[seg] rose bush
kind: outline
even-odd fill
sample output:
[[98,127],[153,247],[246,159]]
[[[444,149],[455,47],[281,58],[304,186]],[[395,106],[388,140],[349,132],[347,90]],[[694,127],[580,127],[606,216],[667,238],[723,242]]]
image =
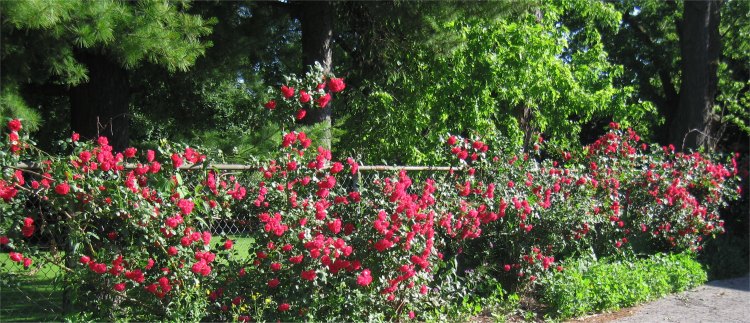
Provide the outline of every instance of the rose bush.
[[[24,132],[21,120],[11,120],[4,129],[7,137],[0,146],[2,173],[0,180],[0,243],[11,250],[10,259],[27,268],[38,262],[53,262],[68,272],[79,308],[101,319],[161,320],[196,320],[424,319],[448,294],[449,277],[462,269],[480,268],[506,280],[532,285],[552,270],[564,270],[558,260],[585,253],[597,257],[663,251],[700,250],[704,237],[723,232],[718,210],[737,193],[735,156],[723,165],[713,157],[697,153],[676,153],[671,149],[644,145],[636,134],[613,123],[610,132],[581,151],[562,151],[540,139],[533,151],[510,154],[489,147],[480,140],[448,136],[442,149],[453,159],[452,171],[414,179],[406,171],[374,176],[354,189],[359,166],[352,157],[336,162],[328,149],[316,147],[304,132],[291,131],[283,135],[278,155],[254,165],[255,171],[232,175],[211,167],[210,158],[196,148],[165,142],[156,150],[129,149],[115,153],[103,136],[92,142],[83,142],[75,133],[67,142],[72,152],[65,156],[49,156],[37,150]],[[270,116],[290,129],[308,110],[325,106],[345,86],[344,80],[310,73],[302,80],[291,78],[264,105]],[[212,238],[211,223],[220,219],[234,219],[255,231],[247,255],[242,257],[230,237]],[[40,236],[66,252],[67,259],[52,259],[37,251]],[[34,167],[17,167],[23,162],[35,161]]]
[[[545,144],[542,138],[532,152],[515,155],[489,155],[482,142],[450,137],[446,140],[450,152],[467,171],[452,173],[456,180],[447,184],[455,186],[453,198],[444,201],[457,201],[458,211],[446,213],[474,225],[467,230],[464,224],[462,235],[482,228],[482,234],[462,248],[465,266],[495,266],[497,270],[534,281],[540,273],[550,269],[564,269],[555,265],[555,259],[575,255],[614,256],[626,253],[647,254],[666,252],[699,251],[704,237],[723,233],[723,222],[718,215],[720,210],[739,193],[736,161],[737,155],[730,156],[726,165],[699,153],[675,153],[673,147],[655,147],[641,142],[639,136],[630,129],[623,131],[613,122],[610,131],[594,143],[578,152],[566,152]],[[541,158],[542,154],[559,157]]]

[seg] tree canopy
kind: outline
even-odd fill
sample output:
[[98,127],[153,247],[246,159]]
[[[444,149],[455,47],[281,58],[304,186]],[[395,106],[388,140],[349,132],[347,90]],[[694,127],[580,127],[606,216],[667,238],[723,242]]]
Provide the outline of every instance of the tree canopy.
[[[67,107],[74,128],[89,137],[106,128],[113,132],[128,128],[127,108],[129,103],[129,72],[144,64],[153,64],[166,68],[168,72],[187,71],[211,44],[200,38],[210,33],[212,20],[186,13],[190,6],[188,1],[173,2],[153,1],[5,1],[1,4],[2,16],[3,116],[19,115],[29,117],[31,127],[38,126],[41,114],[51,119],[59,117]],[[100,125],[93,123],[86,110],[95,110],[102,118],[96,123],[107,123],[106,118],[114,119],[110,125],[100,129]],[[127,142],[127,134],[114,136],[121,137],[120,148]],[[33,103],[41,108],[32,111],[30,101],[45,101]],[[52,101],[41,99],[43,95],[58,97]],[[39,110],[55,109],[54,114]],[[59,97],[67,97],[63,103]],[[94,106],[83,103],[91,102]]]
[[[441,163],[441,159],[429,149],[448,134],[480,134],[512,151],[529,146],[541,135],[565,146],[585,145],[603,131],[609,121],[616,120],[668,145],[685,136],[673,126],[687,101],[682,96],[697,90],[682,90],[686,49],[681,46],[685,7],[682,1],[629,0],[625,1],[559,0],[548,2],[309,2],[73,1],[21,1],[0,2],[2,14],[2,89],[0,93],[0,112],[4,118],[19,117],[46,138],[65,138],[72,129],[89,138],[103,132],[120,138],[115,149],[130,144],[148,145],[166,137],[221,149],[226,157],[264,154],[270,148],[269,139],[280,135],[279,129],[266,120],[263,107],[270,91],[283,85],[285,75],[303,73],[315,59],[349,84],[329,112],[314,110],[296,126],[330,139],[334,152],[357,152],[366,163]],[[716,88],[703,103],[709,111],[697,116],[706,123],[716,146],[737,151],[748,134],[749,2],[732,0],[717,3],[719,52],[716,64],[704,59],[706,66],[715,66]],[[709,33],[710,26],[699,27]]]

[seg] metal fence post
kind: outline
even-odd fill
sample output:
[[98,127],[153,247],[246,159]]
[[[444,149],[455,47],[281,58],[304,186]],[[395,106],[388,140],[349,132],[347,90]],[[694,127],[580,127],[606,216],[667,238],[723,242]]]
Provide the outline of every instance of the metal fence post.
[[[62,308],[63,315],[67,315],[72,313],[72,292],[70,288],[69,275],[64,271],[60,272],[63,276]],[[65,248],[64,261],[66,268],[73,268],[76,264],[75,265],[74,255],[73,244],[69,236],[68,232],[65,232],[64,243]]]

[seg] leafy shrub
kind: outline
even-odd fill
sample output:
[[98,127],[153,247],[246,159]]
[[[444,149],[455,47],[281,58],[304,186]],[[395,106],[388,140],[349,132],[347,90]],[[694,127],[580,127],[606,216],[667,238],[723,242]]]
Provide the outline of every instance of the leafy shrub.
[[548,305],[552,316],[563,319],[595,312],[619,309],[657,298],[669,293],[682,291],[704,283],[707,278],[706,273],[696,260],[694,254],[684,253],[668,255],[657,254],[645,259],[630,259],[626,261],[603,259],[596,261],[589,259],[580,259],[564,262],[565,270],[551,274],[542,284],[540,294],[543,301]]
[[[724,222],[719,216],[719,210],[736,197],[738,192],[736,158],[727,159],[733,167],[715,162],[715,157],[698,153],[675,153],[673,147],[650,146],[640,141],[640,137],[630,129],[622,131],[617,123],[612,123],[610,132],[582,151],[567,152],[546,143],[540,138],[533,151],[516,155],[477,156],[468,147],[477,142],[455,143],[450,150],[456,156],[461,155],[466,172],[456,172],[454,181],[463,184],[456,191],[471,189],[466,197],[459,195],[454,214],[470,214],[482,210],[491,216],[494,211],[499,219],[484,224],[481,236],[465,242],[463,259],[468,267],[500,263],[500,267],[509,274],[524,277],[533,282],[541,272],[556,268],[555,259],[578,255],[589,255],[593,257],[622,256],[630,252],[645,254],[702,250],[705,237],[723,233]],[[494,199],[479,200],[492,186]]]

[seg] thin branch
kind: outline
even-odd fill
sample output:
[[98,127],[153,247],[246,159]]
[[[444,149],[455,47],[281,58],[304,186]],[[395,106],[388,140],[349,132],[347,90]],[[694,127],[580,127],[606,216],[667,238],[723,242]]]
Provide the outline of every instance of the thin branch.
[[685,134],[683,138],[683,142],[681,147],[683,151],[685,148],[687,138],[691,133],[696,132],[704,136],[710,140],[718,140],[718,138],[713,137],[698,129],[692,129]]
[[35,170],[41,170],[42,168],[39,164],[35,163],[31,163],[29,164],[22,162],[15,166],[7,165],[3,165],[3,167],[18,170],[35,175],[36,175],[45,179],[51,180],[54,181],[54,179],[34,171]]

